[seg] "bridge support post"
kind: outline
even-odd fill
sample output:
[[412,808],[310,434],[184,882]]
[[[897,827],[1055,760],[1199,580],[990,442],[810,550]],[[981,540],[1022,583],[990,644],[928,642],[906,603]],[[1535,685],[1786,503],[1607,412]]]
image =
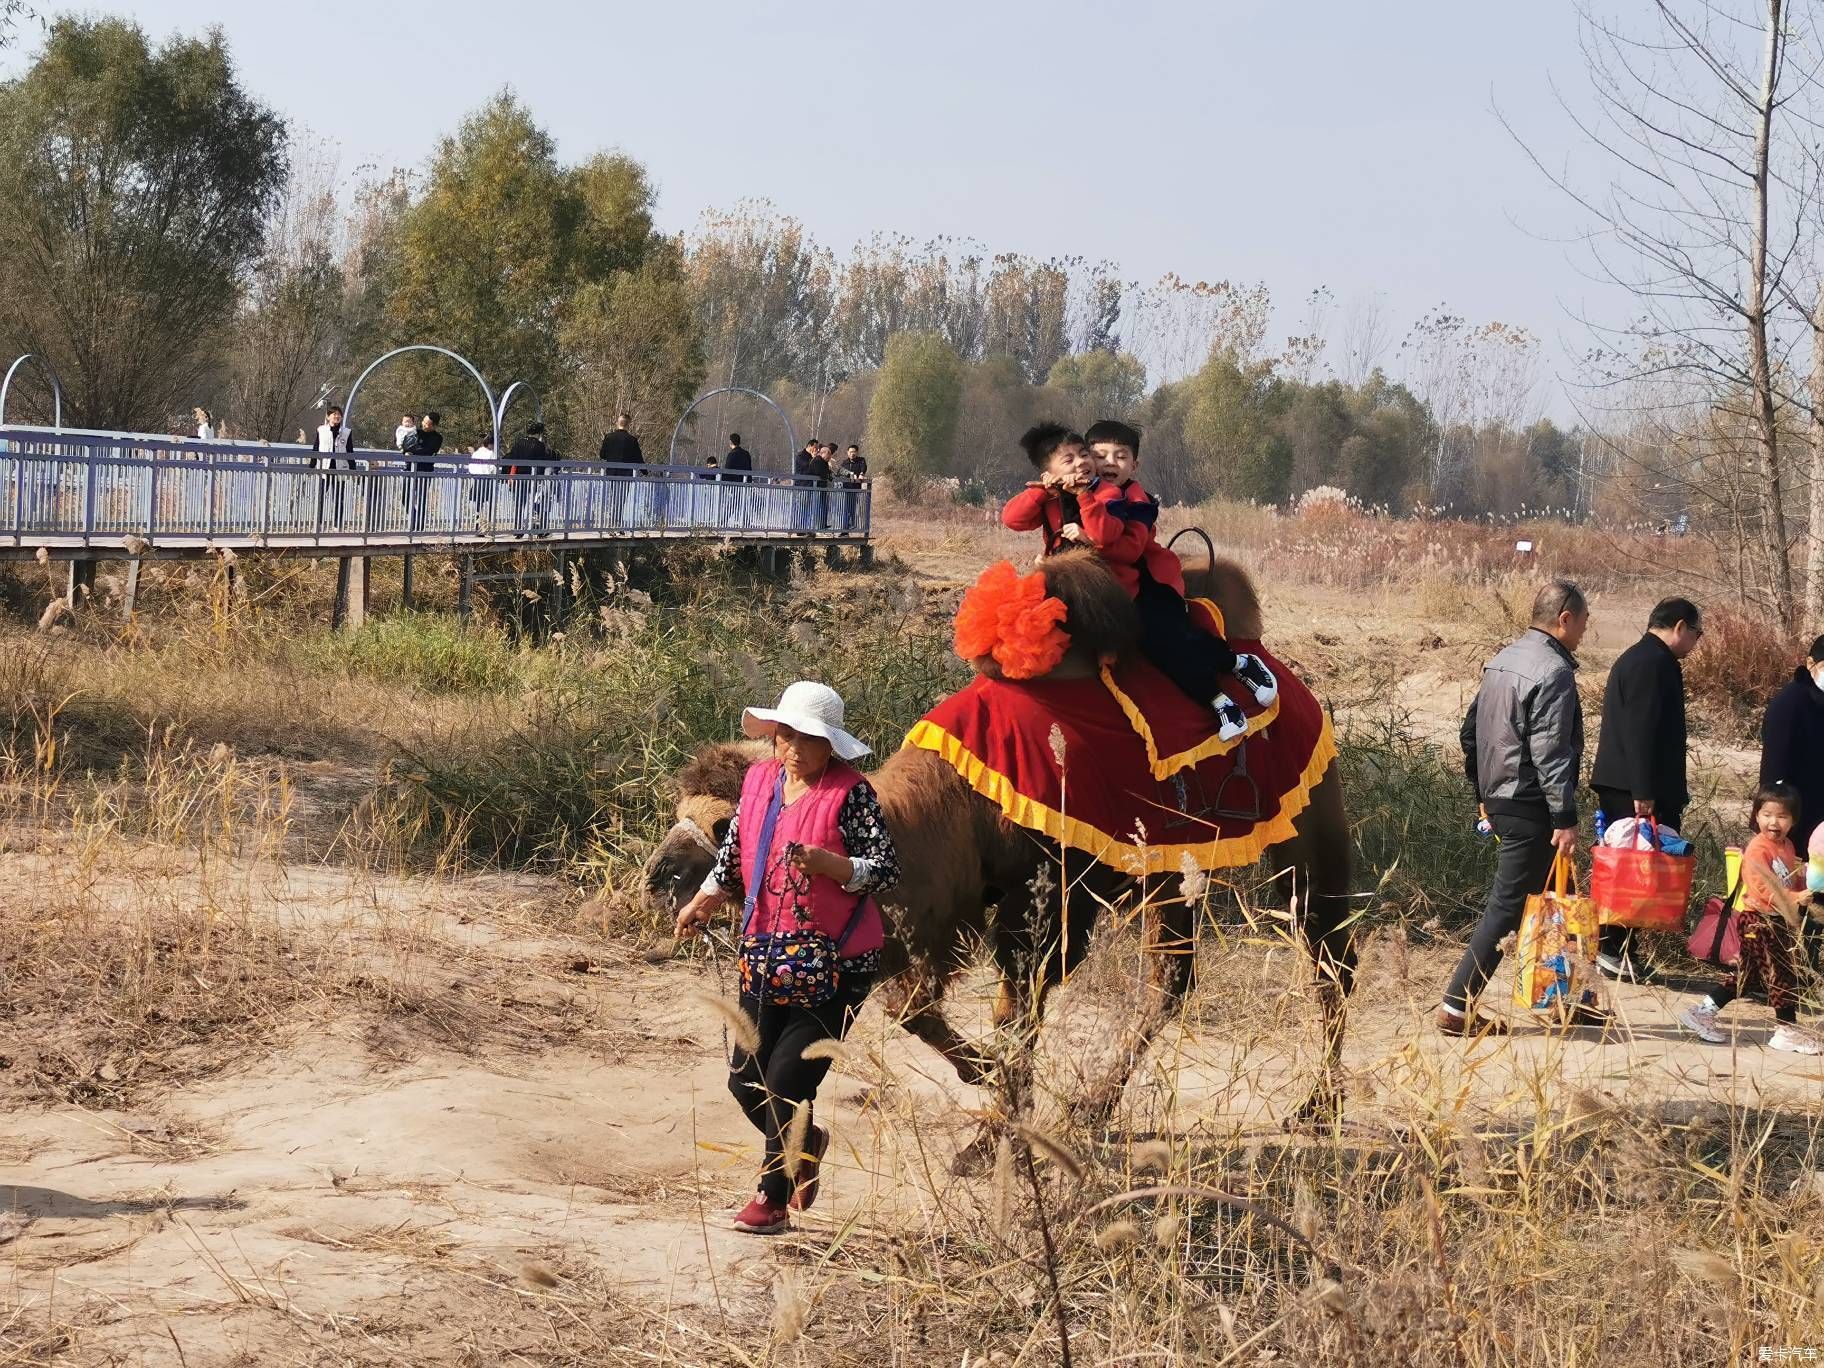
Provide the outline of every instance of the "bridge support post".
[[332,630],[347,629],[358,629],[364,625],[368,601],[368,558],[364,556],[344,556],[339,558],[336,599],[332,615]]
[[864,541],[859,548],[858,560],[861,567],[865,569],[871,569],[875,563],[874,547],[872,541]]
[[558,550],[555,557],[555,584],[552,603],[551,618],[551,631],[563,631],[563,623],[566,594],[569,588],[568,579],[568,559],[566,551]]
[[90,559],[73,559],[68,563],[66,598],[72,616],[92,598],[96,577],[97,562]]
[[129,623],[134,620],[141,573],[142,559],[136,556],[129,559],[127,563],[122,609],[122,619]]
[[472,555],[464,555],[461,559],[458,605],[459,616],[465,620],[472,615],[472,593],[476,558]]
[[404,612],[412,612],[414,605],[414,555],[406,554],[402,559],[401,607]]

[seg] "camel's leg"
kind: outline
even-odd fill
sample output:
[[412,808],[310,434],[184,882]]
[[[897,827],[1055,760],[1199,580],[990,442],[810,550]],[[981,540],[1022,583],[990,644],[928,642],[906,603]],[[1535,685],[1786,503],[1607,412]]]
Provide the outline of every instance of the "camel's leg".
[[1033,1079],[1033,1061],[1046,1000],[1085,956],[1102,903],[1095,893],[1110,881],[1100,876],[1100,867],[1087,857],[1069,851],[1061,866],[1048,869],[1022,897],[1008,897],[994,923],[992,945],[1000,980],[993,1014],[999,1058],[1000,1114],[1007,1119],[1020,1116],[1030,1108]]
[[1074,1109],[1077,1118],[1091,1127],[1105,1127],[1120,1102],[1127,1082],[1163,1026],[1178,1009],[1193,982],[1195,959],[1193,907],[1182,898],[1164,896],[1165,884],[1155,881],[1142,888],[1143,955],[1147,980],[1141,1009],[1124,1035],[1111,1068]]
[[969,1085],[983,1085],[988,1079],[988,1065],[976,1048],[949,1023],[942,1010],[941,1002],[947,980],[912,968],[888,981],[880,990],[883,1009],[910,1033],[942,1055],[955,1069],[960,1080]]
[[1351,893],[1351,844],[1339,775],[1334,765],[1312,796],[1312,802],[1300,819],[1296,836],[1270,852],[1268,858],[1293,871],[1295,889],[1292,907],[1294,922],[1314,962],[1323,1030],[1319,1080],[1288,1124],[1336,1117],[1341,1109],[1340,1066],[1346,1019],[1346,1001],[1353,984],[1357,961]]

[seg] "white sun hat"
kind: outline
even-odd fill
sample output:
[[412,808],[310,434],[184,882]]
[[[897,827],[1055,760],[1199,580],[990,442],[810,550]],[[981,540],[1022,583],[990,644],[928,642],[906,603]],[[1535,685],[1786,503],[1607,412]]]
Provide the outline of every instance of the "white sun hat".
[[829,740],[836,756],[848,762],[872,753],[870,748],[843,729],[845,710],[843,700],[834,690],[823,684],[810,681],[800,681],[787,686],[775,708],[746,708],[742,721],[744,733],[753,738],[771,737],[780,723],[797,732]]

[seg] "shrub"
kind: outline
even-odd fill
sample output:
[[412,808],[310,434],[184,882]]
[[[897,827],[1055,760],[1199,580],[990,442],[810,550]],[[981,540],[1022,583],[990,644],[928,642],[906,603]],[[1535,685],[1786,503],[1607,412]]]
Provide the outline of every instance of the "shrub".
[[1770,698],[1788,681],[1797,662],[1804,658],[1806,646],[1767,620],[1725,607],[1710,607],[1702,614],[1705,633],[1700,645],[1682,664],[1692,715],[1717,718],[1729,729],[1740,734],[1755,730]]
[[1473,921],[1493,870],[1493,844],[1475,834],[1476,806],[1461,769],[1461,757],[1419,739],[1403,716],[1390,711],[1350,721],[1339,733],[1339,763],[1358,855],[1355,885],[1366,895],[1364,915],[1371,919],[1392,915],[1462,924]]
[[428,693],[498,693],[519,682],[541,659],[538,653],[513,647],[498,631],[444,614],[408,613],[371,620],[356,631],[313,636],[301,650],[307,662],[318,669],[367,677],[393,684],[404,684]]

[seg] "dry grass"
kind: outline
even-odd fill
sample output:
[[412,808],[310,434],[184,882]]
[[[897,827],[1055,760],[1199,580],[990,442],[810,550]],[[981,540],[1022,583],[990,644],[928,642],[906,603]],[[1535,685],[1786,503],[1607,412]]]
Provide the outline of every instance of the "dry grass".
[[[1312,1070],[1314,1004],[1279,912],[1218,884],[1210,892],[1196,991],[1129,1087],[1112,1133],[1073,1124],[1071,1105],[1092,1091],[1143,968],[1131,934],[1106,926],[1040,1047],[1041,1097],[980,1178],[948,1176],[967,1118],[946,1098],[859,1039],[838,1052],[829,1093],[861,1081],[875,1088],[866,1127],[831,1148],[831,1187],[857,1199],[746,1256],[772,1276],[738,1284],[726,1259],[712,1304],[680,1309],[628,1293],[613,1254],[563,1240],[479,1254],[429,1215],[434,1192],[389,1176],[387,1191],[420,1194],[426,1213],[403,1221],[287,1226],[301,1243],[411,1266],[412,1289],[334,1316],[299,1310],[283,1283],[206,1267],[197,1278],[299,1363],[1059,1363],[1238,1363],[1706,1365],[1752,1361],[1759,1346],[1824,1345],[1824,1149],[1814,1097],[1672,1088],[1632,1062],[1419,1049],[1411,1028],[1440,968],[1415,927],[1466,905],[1484,878],[1453,765],[1388,716],[1352,722],[1344,746],[1374,917],[1405,923],[1376,940],[1362,999],[1400,1019],[1385,1050],[1352,1066],[1345,1128],[1289,1137],[1264,1124],[1262,1099],[1284,1099]],[[911,589],[816,575],[797,594],[763,600],[770,655],[726,634],[738,607],[712,595],[693,625],[643,610],[545,652],[409,626],[352,646],[278,629],[321,596],[302,574],[263,586],[245,624],[156,615],[131,640],[92,630],[0,640],[0,826],[8,839],[0,1096],[37,1105],[122,1106],[335,1031],[387,1069],[432,1055],[531,1055],[605,1041],[645,1007],[682,996],[679,970],[649,965],[634,994],[602,1000],[572,988],[548,953],[518,959],[381,905],[378,874],[422,841],[437,853],[412,864],[435,902],[459,869],[497,857],[495,814],[570,799],[552,786],[575,780],[600,827],[561,867],[622,888],[664,805],[649,785],[690,739],[726,731],[729,705],[810,660],[835,659],[872,727],[887,734],[946,668],[928,661],[944,610]],[[1204,511],[1220,540],[1285,573],[1356,592],[1394,580],[1415,586],[1424,612],[1462,611],[1465,584],[1494,621],[1513,601],[1512,530],[1386,524],[1350,512],[1303,520],[1223,507]],[[134,1308],[88,1322],[22,1294],[0,1306],[0,1363],[51,1362]],[[293,899],[301,825],[342,831],[346,907]],[[1599,563],[1600,534],[1547,532],[1540,555],[1621,584],[1627,563]],[[180,1129],[121,1138],[164,1164],[207,1153],[214,1139]],[[727,1198],[720,1174],[652,1186],[654,1209]],[[528,736],[527,719],[556,725],[529,760],[498,749]],[[384,810],[349,819],[391,759]],[[694,1206],[671,1227],[677,1249],[695,1249],[699,1217]],[[956,555],[982,557],[978,527],[958,515]],[[505,910],[473,913],[493,934],[519,930]],[[579,722],[619,701],[612,735]],[[697,1013],[707,1043],[723,1024],[708,1006]],[[868,616],[888,623],[836,648]]]

